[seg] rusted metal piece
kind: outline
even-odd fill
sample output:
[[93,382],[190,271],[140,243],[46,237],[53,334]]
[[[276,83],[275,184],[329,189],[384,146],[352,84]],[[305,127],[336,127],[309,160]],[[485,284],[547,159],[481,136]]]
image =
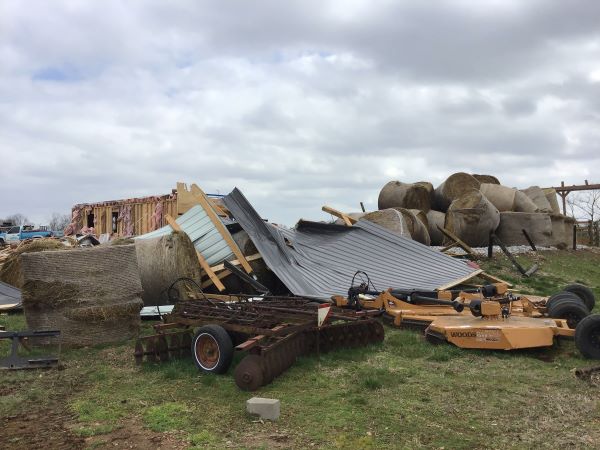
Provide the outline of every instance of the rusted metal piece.
[[[155,362],[190,355],[193,328],[216,324],[226,330],[234,342],[236,351],[243,351],[248,354],[238,365],[234,374],[237,386],[245,390],[254,390],[270,382],[294,364],[298,357],[316,352],[318,340],[321,352],[325,352],[344,347],[355,347],[381,342],[384,337],[383,325],[371,317],[378,311],[368,313],[351,311],[333,307],[333,312],[321,327],[317,327],[317,304],[312,299],[297,297],[265,297],[260,299],[238,296],[238,301],[230,302],[223,301],[189,300],[178,303],[171,314],[165,317],[165,323],[156,325],[157,334],[137,339],[135,350],[135,356],[138,363],[145,359]],[[202,354],[206,367],[210,367],[210,358],[219,352],[207,342]],[[183,331],[170,331],[180,326]]]

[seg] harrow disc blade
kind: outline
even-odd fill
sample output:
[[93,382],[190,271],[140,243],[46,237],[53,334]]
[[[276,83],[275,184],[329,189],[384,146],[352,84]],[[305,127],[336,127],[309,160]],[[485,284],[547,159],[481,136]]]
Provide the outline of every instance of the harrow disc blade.
[[263,365],[263,358],[257,355],[248,355],[239,363],[234,372],[235,382],[240,389],[247,391],[254,391],[264,384]]

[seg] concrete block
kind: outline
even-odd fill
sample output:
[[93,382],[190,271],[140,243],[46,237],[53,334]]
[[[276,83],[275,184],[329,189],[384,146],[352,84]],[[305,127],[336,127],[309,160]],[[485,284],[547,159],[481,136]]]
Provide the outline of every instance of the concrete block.
[[258,397],[254,397],[246,401],[246,407],[248,413],[258,415],[261,419],[266,420],[270,420],[274,421],[278,419],[280,415],[280,401],[277,399],[262,398]]

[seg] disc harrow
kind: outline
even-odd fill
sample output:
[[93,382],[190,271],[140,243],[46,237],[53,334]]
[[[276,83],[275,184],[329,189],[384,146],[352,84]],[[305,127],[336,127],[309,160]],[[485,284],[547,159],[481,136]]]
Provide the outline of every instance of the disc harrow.
[[[205,353],[193,347],[201,340],[193,338],[195,329],[204,336],[209,332],[219,330],[214,336],[218,349],[218,357],[229,363],[233,351],[248,353],[237,366],[234,373],[236,383],[241,389],[251,391],[268,384],[292,366],[300,356],[374,344],[384,340],[384,327],[372,317],[379,314],[374,311],[369,313],[349,311],[333,307],[327,319],[321,327],[317,327],[317,303],[310,299],[297,297],[268,297],[258,300],[238,297],[235,301],[229,302],[222,299],[188,300],[179,302],[170,315],[166,316],[163,323],[155,325],[156,334],[139,338],[135,346],[135,360],[140,365],[144,360],[155,363],[167,361],[174,358],[194,357],[199,368],[208,367],[200,361]],[[221,364],[217,373],[223,373],[228,369]]]

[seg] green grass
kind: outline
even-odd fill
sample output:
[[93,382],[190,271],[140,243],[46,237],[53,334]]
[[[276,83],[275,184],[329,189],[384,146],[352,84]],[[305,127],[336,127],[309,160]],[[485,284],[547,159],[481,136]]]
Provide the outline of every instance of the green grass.
[[[176,433],[191,448],[270,448],[278,446],[288,448],[532,448],[593,447],[600,439],[600,397],[598,389],[575,378],[571,369],[593,365],[579,356],[572,342],[562,342],[558,348],[532,351],[504,352],[466,351],[447,345],[432,346],[416,331],[394,329],[386,326],[386,339],[382,345],[301,358],[291,369],[255,393],[241,392],[234,383],[232,371],[222,376],[200,374],[190,359],[139,367],[133,362],[133,344],[67,351],[62,356],[64,370],[0,373],[0,387],[8,390],[0,399],[0,417],[13,415],[32,405],[47,409],[62,403],[76,416],[75,432],[89,439],[90,446],[97,445],[94,436],[106,434],[133,420],[154,433]],[[550,294],[565,284],[578,281],[592,286],[600,299],[600,254],[561,252],[537,256],[542,267],[534,279],[523,279],[516,275],[504,257],[481,263],[486,269],[532,293]],[[282,415],[279,421],[262,423],[245,413],[245,401],[255,395],[280,399]],[[12,329],[25,327],[22,316],[0,316],[0,323]],[[551,355],[551,363],[541,360],[541,354]],[[526,266],[530,257],[519,257]]]

